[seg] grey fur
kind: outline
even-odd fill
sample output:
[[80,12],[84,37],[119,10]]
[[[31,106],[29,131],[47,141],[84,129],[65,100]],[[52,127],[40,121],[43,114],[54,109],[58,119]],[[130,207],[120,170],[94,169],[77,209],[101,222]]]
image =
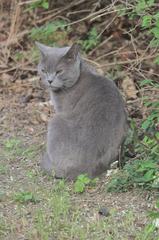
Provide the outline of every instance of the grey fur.
[[[108,169],[111,163],[117,159],[120,147],[125,137],[127,130],[127,121],[122,98],[117,88],[113,82],[99,75],[84,62],[80,56],[77,45],[71,47],[59,48],[51,48],[38,43],[37,44],[41,52],[41,60],[38,67],[39,74],[49,89],[56,113],[49,123],[47,141],[47,151],[41,163],[41,167],[48,172],[55,171],[55,177],[73,179],[82,173],[86,173],[91,177],[97,176]],[[47,73],[42,73],[43,67]],[[47,82],[51,79],[51,85]]]

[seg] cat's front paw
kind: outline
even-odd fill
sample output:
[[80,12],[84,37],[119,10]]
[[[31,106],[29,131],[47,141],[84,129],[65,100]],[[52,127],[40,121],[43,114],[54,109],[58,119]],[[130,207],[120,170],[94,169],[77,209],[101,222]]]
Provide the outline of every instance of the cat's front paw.
[[48,155],[47,152],[42,156],[42,159],[40,163],[40,166],[42,170],[48,173],[51,173],[52,171],[52,165]]

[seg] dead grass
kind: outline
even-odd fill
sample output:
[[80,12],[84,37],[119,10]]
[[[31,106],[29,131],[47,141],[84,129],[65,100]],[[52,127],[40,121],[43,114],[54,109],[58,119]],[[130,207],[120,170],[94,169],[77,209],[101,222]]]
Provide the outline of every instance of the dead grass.
[[[74,194],[74,183],[64,183],[42,174],[38,166],[41,154],[45,146],[46,129],[48,120],[52,111],[48,102],[48,96],[40,86],[37,79],[33,77],[36,71],[35,66],[36,51],[33,47],[33,42],[29,41],[29,34],[33,27],[43,23],[50,19],[63,19],[68,21],[68,25],[72,27],[72,31],[68,37],[67,41],[63,40],[62,45],[67,45],[79,39],[85,39],[93,22],[102,36],[100,44],[89,52],[90,61],[103,68],[112,79],[121,81],[127,74],[135,89],[135,97],[133,98],[134,91],[131,91],[128,105],[136,110],[140,107],[140,98],[137,98],[136,80],[140,80],[141,76],[147,78],[158,77],[158,70],[154,68],[151,63],[156,53],[151,53],[140,33],[135,46],[133,40],[128,38],[127,33],[129,26],[125,26],[126,19],[113,17],[117,11],[113,2],[108,6],[98,10],[98,3],[92,5],[90,10],[88,0],[84,11],[80,7],[82,3],[86,4],[85,0],[80,1],[74,1],[66,6],[52,10],[48,12],[39,11],[39,15],[32,13],[30,15],[23,12],[24,3],[15,6],[16,0],[11,6],[5,1],[0,2],[1,9],[0,24],[2,31],[0,38],[0,75],[0,181],[0,240],[7,240],[106,240],[158,240],[158,229],[152,233],[148,228],[149,219],[146,215],[148,211],[154,208],[157,197],[155,193],[138,190],[124,193],[106,193],[106,186],[109,179],[104,174],[93,189],[88,189],[82,194]],[[105,217],[98,214],[100,207],[108,208],[111,216]],[[76,7],[79,7],[80,20],[76,18]],[[99,21],[97,25],[95,19]],[[40,14],[44,17],[39,18]]]
[[[44,138],[46,130],[46,123],[37,118],[37,121],[31,122],[39,111],[47,110],[45,104],[42,107],[34,101],[20,107],[18,101],[21,94],[16,94],[12,101],[8,101],[8,93],[1,95],[1,103],[5,103],[5,108],[1,109],[1,128],[0,145],[1,149],[0,156],[0,206],[2,210],[0,216],[0,239],[7,240],[13,239],[44,240],[54,239],[59,240],[87,240],[99,240],[120,240],[128,239],[143,240],[141,239],[152,240],[157,239],[157,235],[150,234],[146,239],[146,232],[145,228],[148,222],[147,211],[153,208],[155,203],[155,194],[147,192],[135,191],[124,193],[106,193],[106,186],[108,179],[106,176],[102,176],[96,186],[92,189],[88,188],[86,192],[82,194],[74,194],[74,184],[56,180],[41,173],[38,165],[41,154],[45,144]],[[98,214],[100,207],[105,207],[109,209],[111,214],[107,218]]]

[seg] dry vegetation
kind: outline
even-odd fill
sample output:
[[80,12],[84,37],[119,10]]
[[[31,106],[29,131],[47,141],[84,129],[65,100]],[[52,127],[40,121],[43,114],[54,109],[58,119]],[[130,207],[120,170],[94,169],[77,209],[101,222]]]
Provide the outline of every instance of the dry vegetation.
[[[158,209],[155,205],[158,198],[159,180],[159,143],[159,59],[158,55],[159,35],[159,24],[158,1],[148,0],[125,1],[119,0],[106,1],[102,0],[54,1],[40,0],[16,1],[17,0],[5,1],[1,0],[0,5],[0,136],[0,205],[1,209],[0,216],[0,239],[5,240],[35,239],[40,240],[98,240],[158,240],[158,226],[151,224],[153,218],[158,219]],[[81,46],[81,51],[84,57],[102,73],[113,79],[121,90],[125,99],[130,119],[131,131],[126,148],[125,160],[129,162],[125,170],[116,170],[115,180],[108,184],[112,177],[105,174],[95,183],[88,185],[84,183],[83,194],[75,193],[74,183],[67,183],[43,175],[38,165],[42,151],[45,147],[46,130],[49,117],[53,114],[48,95],[42,87],[36,73],[36,66],[38,59],[38,51],[34,44],[36,40],[52,46],[61,46],[70,45],[74,42],[78,42]],[[110,216],[104,216],[108,207]],[[115,192],[111,193],[106,191],[108,187]],[[151,217],[147,216],[151,209]],[[133,161],[134,165],[130,165]]]

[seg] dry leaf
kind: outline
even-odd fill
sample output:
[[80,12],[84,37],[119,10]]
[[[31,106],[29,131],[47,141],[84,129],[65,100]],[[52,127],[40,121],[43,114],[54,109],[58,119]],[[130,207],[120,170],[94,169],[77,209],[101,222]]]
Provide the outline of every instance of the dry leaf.
[[127,76],[127,77],[124,78],[121,85],[123,90],[125,94],[128,99],[136,99],[137,97],[137,92],[138,92],[135,85],[133,80]]
[[41,112],[40,117],[43,122],[48,122],[48,116],[46,114],[42,113]]
[[11,81],[11,76],[9,74],[5,73],[4,72],[1,76],[0,81],[0,86],[8,86]]

